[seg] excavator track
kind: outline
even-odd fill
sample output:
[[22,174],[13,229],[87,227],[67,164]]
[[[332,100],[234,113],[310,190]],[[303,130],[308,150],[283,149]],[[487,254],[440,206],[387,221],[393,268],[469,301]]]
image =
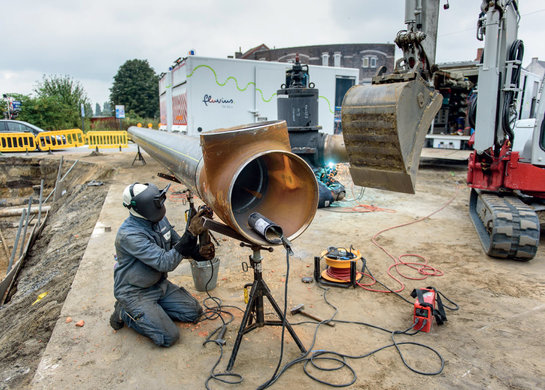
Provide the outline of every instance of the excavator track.
[[473,189],[471,190],[469,211],[484,250],[490,256],[500,258],[508,258],[520,261],[529,261],[534,257],[537,251],[540,235],[540,226],[538,216],[532,208],[521,201],[518,197],[511,195],[502,196],[498,194],[484,192]]

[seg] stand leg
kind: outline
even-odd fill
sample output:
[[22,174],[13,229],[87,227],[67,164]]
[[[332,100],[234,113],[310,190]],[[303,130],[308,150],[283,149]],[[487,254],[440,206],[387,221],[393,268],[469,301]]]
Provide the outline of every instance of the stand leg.
[[[283,321],[285,317],[284,314],[274,299],[268,287],[263,280],[261,282],[265,291],[265,295],[269,300],[271,304],[275,310],[280,319]],[[296,334],[294,330],[286,317],[285,322],[285,326],[299,348],[301,352],[305,353],[306,349]]]
[[249,325],[252,317],[251,315],[254,310],[254,303],[256,298],[257,282],[258,281],[254,281],[251,290],[247,306],[243,317],[241,323],[237,337],[233,347],[232,353],[229,362],[227,366],[227,371],[231,371],[235,361],[240,345],[243,335],[247,332],[245,332],[247,325]]
[[[146,162],[141,153],[139,145],[137,147],[137,153],[131,165],[132,166],[137,161],[142,161],[144,166],[145,164],[146,166]],[[98,152],[98,147],[97,150]]]
[[[284,322],[284,314],[274,299],[267,285],[262,279],[254,280],[250,294],[248,303],[235,341],[230,359],[227,366],[227,371],[231,371],[235,362],[243,335],[259,327],[270,325],[282,326]],[[264,295],[268,299],[281,321],[270,322],[264,320],[264,314],[263,299]],[[285,326],[299,348],[303,353],[307,351],[286,318],[285,322]],[[255,312],[256,323],[252,324],[251,322]]]
[[[249,298],[234,346],[227,367],[228,373],[232,370],[244,334],[245,334],[257,328],[268,325],[275,326],[285,326],[301,351],[305,354],[306,350],[282,311],[274,299],[268,287],[262,278],[262,274],[260,249],[264,249],[259,246],[250,246],[253,250],[253,254],[250,258],[251,267],[254,269],[254,279]],[[264,308],[264,296],[268,299],[281,321],[265,321]],[[249,246],[242,244],[240,246]],[[251,322],[255,319],[255,323]]]

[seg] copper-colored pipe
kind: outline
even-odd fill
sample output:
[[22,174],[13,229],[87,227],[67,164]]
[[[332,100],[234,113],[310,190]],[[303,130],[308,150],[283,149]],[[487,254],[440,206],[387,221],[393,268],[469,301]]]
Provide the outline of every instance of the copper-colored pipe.
[[171,171],[173,175],[194,191],[216,214],[220,219],[248,240],[258,244],[269,245],[247,225],[248,216],[253,212],[258,212],[281,226],[287,238],[292,240],[299,236],[310,224],[315,214],[318,200],[318,191],[315,177],[311,169],[302,159],[291,152],[286,123],[282,121],[273,121],[215,130],[202,134],[200,139],[178,134],[134,127],[128,128],[133,140],[155,159]]

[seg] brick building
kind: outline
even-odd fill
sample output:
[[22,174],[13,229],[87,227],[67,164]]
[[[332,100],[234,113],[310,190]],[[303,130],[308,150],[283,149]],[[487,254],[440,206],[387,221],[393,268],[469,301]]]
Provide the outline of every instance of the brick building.
[[264,43],[243,53],[239,51],[235,53],[235,58],[242,59],[285,62],[293,62],[296,54],[299,54],[301,62],[305,64],[352,68],[356,68],[360,70],[359,79],[361,83],[370,83],[372,78],[381,66],[385,66],[388,73],[393,71],[394,66],[395,44],[362,43],[355,44],[338,44],[306,46],[273,49],[269,49]]
[[530,64],[525,68],[526,70],[539,76],[542,77],[545,75],[545,61],[540,61],[537,57],[533,57]]

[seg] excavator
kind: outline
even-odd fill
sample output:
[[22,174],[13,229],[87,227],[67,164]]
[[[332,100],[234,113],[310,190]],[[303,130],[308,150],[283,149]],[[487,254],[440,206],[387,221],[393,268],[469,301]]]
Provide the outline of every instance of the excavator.
[[[520,16],[517,0],[483,0],[479,12],[477,27],[477,39],[484,41],[484,51],[479,68],[477,94],[469,108],[469,120],[475,130],[472,154],[468,162],[467,184],[471,187],[469,213],[486,254],[493,257],[527,261],[536,255],[540,237],[540,219],[545,211],[545,98],[540,99],[533,135],[526,143],[523,152],[513,151],[516,106],[524,47],[523,42],[517,38]],[[370,85],[353,86],[346,94],[342,106],[342,127],[352,177],[355,184],[395,191],[413,193],[419,158],[426,134],[441,105],[442,97],[437,91],[438,73],[444,74],[435,63],[435,57],[440,0],[405,0],[405,30],[398,32],[394,41],[404,54],[397,62],[393,73],[387,75],[381,68]],[[448,0],[442,7],[448,9]]]

